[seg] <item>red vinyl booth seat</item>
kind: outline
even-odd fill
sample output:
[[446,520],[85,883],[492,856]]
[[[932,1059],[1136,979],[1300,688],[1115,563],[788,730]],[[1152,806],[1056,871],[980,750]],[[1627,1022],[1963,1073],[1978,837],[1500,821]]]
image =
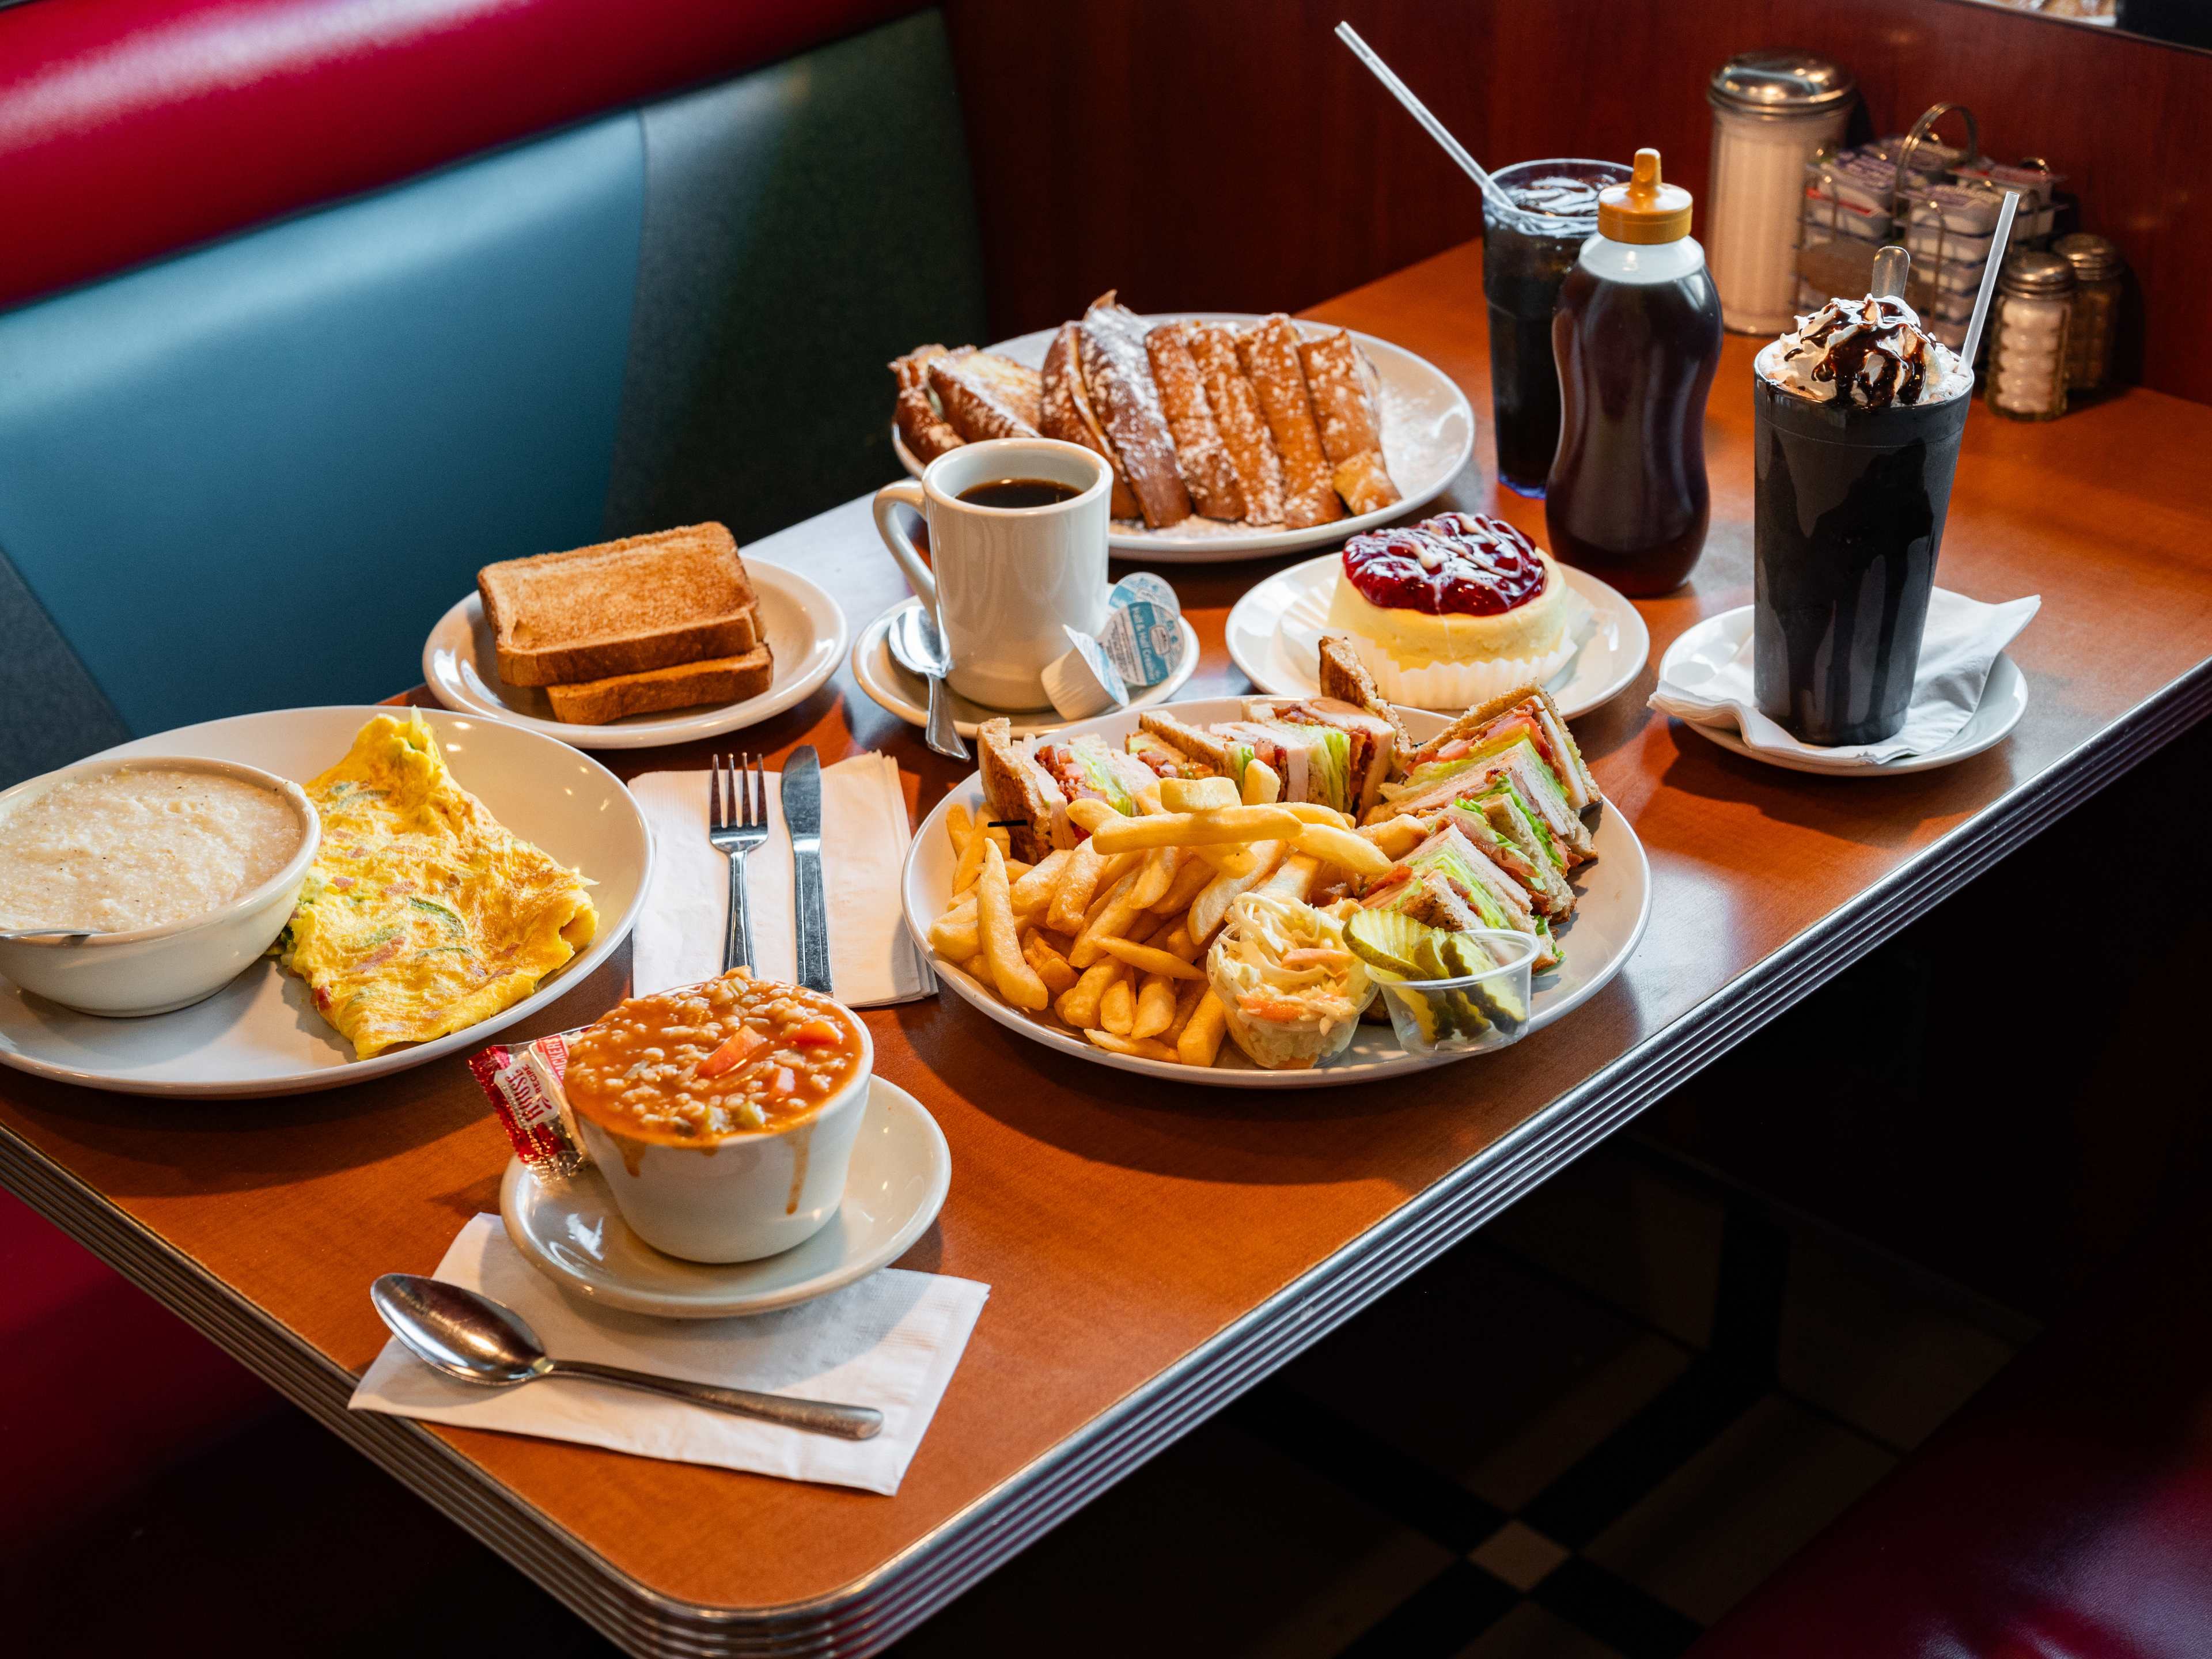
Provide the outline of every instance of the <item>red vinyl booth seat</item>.
[[501,144],[686,86],[726,77],[917,9],[913,0],[462,0],[376,6],[337,0],[43,0],[0,12],[0,222],[19,231],[0,241],[0,307],[278,216],[371,189]]
[[7,1448],[0,1466],[0,1558],[61,1528],[125,1492],[146,1474],[275,1407],[280,1398],[233,1360],[10,1194],[0,1191],[0,1444]]

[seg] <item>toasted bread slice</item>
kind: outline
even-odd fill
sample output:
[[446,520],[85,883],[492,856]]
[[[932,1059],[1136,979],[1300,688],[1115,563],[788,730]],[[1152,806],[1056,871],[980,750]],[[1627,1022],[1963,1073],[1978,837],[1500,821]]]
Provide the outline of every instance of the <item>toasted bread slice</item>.
[[1283,520],[1282,464],[1254,390],[1238,357],[1234,328],[1224,323],[1188,322],[1180,325],[1181,337],[1198,368],[1214,422],[1243,495],[1246,523],[1275,526]]
[[1016,858],[1034,865],[1055,848],[1054,822],[1064,823],[1066,800],[1063,792],[1012,737],[1010,720],[1001,717],[983,722],[977,732],[978,761],[991,821],[1008,828],[1010,848]]
[[631,714],[664,711],[697,705],[735,703],[760,696],[768,691],[773,678],[772,650],[764,643],[743,654],[683,664],[578,684],[549,686],[545,690],[556,720],[571,724],[603,724]]
[[1112,518],[1132,519],[1139,516],[1139,509],[1126,474],[1091,405],[1080,369],[1078,325],[1071,322],[1060,325],[1047,353],[1042,370],[1040,429],[1044,437],[1088,447],[1108,460],[1114,474],[1109,507]]
[[1319,689],[1322,696],[1345,702],[1389,721],[1396,733],[1397,755],[1410,755],[1414,748],[1394,707],[1382,696],[1374,679],[1355,652],[1350,635],[1323,634],[1319,642]]
[[944,410],[946,420],[963,438],[971,442],[1005,437],[1036,437],[1038,430],[1006,400],[993,371],[975,368],[973,359],[988,356],[965,348],[930,360],[927,366],[930,388]]
[[1514,690],[1473,708],[1405,758],[1408,771],[1435,757],[1437,752],[1462,737],[1478,737],[1510,718],[1524,720],[1539,740],[1537,745],[1557,774],[1565,795],[1577,811],[1585,811],[1602,800],[1601,793],[1556,703],[1542,687],[1532,684]]
[[1287,317],[1278,313],[1244,331],[1237,337],[1240,361],[1249,379],[1282,461],[1285,494],[1284,522],[1295,529],[1329,522],[1343,516],[1298,356],[1297,330]]
[[1197,365],[1182,334],[1186,325],[1164,325],[1152,328],[1146,337],[1148,358],[1182,471],[1197,512],[1203,517],[1237,522],[1246,516],[1243,493],[1217,427]]
[[966,441],[946,422],[932,397],[928,383],[927,363],[948,354],[941,343],[930,343],[894,360],[890,366],[898,386],[895,405],[895,419],[899,434],[910,452],[925,465],[952,448],[959,447]]
[[499,677],[510,685],[530,686],[574,684],[750,651],[760,643],[756,596],[728,530],[711,522],[487,566],[478,574],[479,596],[493,634]]
[[1146,325],[1136,314],[1119,304],[1110,290],[1089,307],[1079,330],[1079,361],[1087,390],[1148,526],[1157,530],[1179,523],[1192,515],[1191,498],[1182,475],[1144,343]]

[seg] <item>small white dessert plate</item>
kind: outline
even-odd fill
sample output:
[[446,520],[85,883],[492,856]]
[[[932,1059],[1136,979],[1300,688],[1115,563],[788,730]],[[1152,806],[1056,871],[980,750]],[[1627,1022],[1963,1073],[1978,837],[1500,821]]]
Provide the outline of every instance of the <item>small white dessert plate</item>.
[[543,689],[507,685],[498,677],[496,655],[478,594],[471,593],[446,612],[426,641],[422,664],[425,683],[445,707],[529,729],[581,749],[616,749],[654,746],[718,736],[759,723],[805,699],[828,679],[846,652],[848,622],[834,599],[818,586],[787,568],[756,560],[745,567],[758,597],[763,632],[773,654],[773,678],[766,693],[741,702],[630,716],[605,725],[568,724],[556,719]]
[[[1252,586],[1233,607],[1224,628],[1231,659],[1263,692],[1282,696],[1318,696],[1318,641],[1325,630],[1340,557],[1333,552],[1289,568]],[[1586,603],[1587,614],[1575,627],[1582,640],[1575,655],[1546,687],[1569,720],[1592,712],[1633,684],[1648,659],[1650,636],[1640,614],[1626,597],[1596,577],[1562,563],[1559,567],[1571,591]]]
[[[1747,757],[1786,769],[1835,777],[1882,778],[1942,768],[1981,753],[2004,739],[2021,720],[2028,703],[2027,681],[2008,654],[2001,653],[1993,663],[1977,711],[1949,742],[1932,751],[1880,763],[1827,760],[1815,756],[1761,751],[1748,745],[1735,727],[1680,722],[1719,746]],[[1711,674],[1735,656],[1752,625],[1752,607],[1744,606],[1702,621],[1680,635],[1662,658],[1659,678],[1688,685]]]
[[636,1238],[622,1217],[603,1178],[588,1168],[561,1191],[550,1190],[519,1159],[510,1161],[501,1182],[499,1206],[507,1237],[532,1263],[565,1289],[597,1303],[652,1316],[696,1320],[768,1312],[825,1295],[896,1261],[935,1219],[949,1188],[951,1159],[942,1131],[922,1105],[903,1089],[873,1078],[839,1211],[818,1233],[793,1249],[759,1261],[721,1265],[690,1262],[662,1254]]
[[[927,685],[897,664],[887,642],[893,625],[921,601],[909,596],[862,629],[851,653],[855,681],[876,703],[917,729],[927,727]],[[1016,737],[1047,734],[1069,724],[1049,708],[1018,713],[988,708],[950,692],[957,730],[963,737],[975,738],[981,723],[1005,714]],[[1167,702],[1189,680],[1200,659],[1199,641],[1188,619],[1178,618],[1182,650],[1175,667],[1163,682],[1133,692],[1128,708],[1139,710]]]
[[[1406,516],[1440,495],[1465,465],[1472,451],[1476,422],[1472,406],[1455,382],[1429,362],[1395,344],[1352,331],[1377,371],[1382,447],[1386,466],[1403,497],[1383,510],[1302,529],[1258,529],[1194,517],[1166,530],[1153,531],[1136,520],[1113,520],[1109,544],[1115,556],[1148,564],[1217,562],[1279,556],[1309,547],[1340,544],[1346,537]],[[999,343],[988,349],[1032,367],[1041,367],[1056,330],[1046,329]],[[1193,319],[1241,324],[1261,320],[1255,313],[1193,312],[1157,314],[1145,319],[1152,324]],[[894,426],[891,435],[896,453],[908,473],[919,477],[923,465],[907,448]],[[1333,325],[1314,322],[1296,322],[1302,333],[1320,333]]]

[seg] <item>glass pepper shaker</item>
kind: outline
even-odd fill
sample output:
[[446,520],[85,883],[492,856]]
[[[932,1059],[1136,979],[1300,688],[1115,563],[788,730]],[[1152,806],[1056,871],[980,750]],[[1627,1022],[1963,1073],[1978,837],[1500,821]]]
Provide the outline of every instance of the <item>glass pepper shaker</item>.
[[2074,268],[2075,284],[2069,320],[2068,387],[2072,392],[2087,392],[2105,386],[2112,376],[2115,337],[2125,262],[2118,246],[2104,236],[2076,232],[2057,240],[2052,251],[2068,259]]
[[1990,345],[1985,401],[1993,411],[2016,419],[2045,421],[2065,412],[2070,311],[2075,282],[2072,263],[2056,252],[2021,251],[2007,254],[2000,270],[1989,327]]

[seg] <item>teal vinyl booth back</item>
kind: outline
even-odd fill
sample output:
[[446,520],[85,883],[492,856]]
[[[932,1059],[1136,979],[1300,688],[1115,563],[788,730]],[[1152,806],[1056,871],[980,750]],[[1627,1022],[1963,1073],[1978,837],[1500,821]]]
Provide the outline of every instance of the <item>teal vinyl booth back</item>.
[[744,542],[892,477],[886,360],[922,338],[975,338],[983,314],[979,258],[951,69],[939,17],[927,12],[702,90],[604,118],[0,314],[0,787],[131,735],[256,708],[381,698],[416,681],[422,638],[485,562],[711,517],[727,522]]

